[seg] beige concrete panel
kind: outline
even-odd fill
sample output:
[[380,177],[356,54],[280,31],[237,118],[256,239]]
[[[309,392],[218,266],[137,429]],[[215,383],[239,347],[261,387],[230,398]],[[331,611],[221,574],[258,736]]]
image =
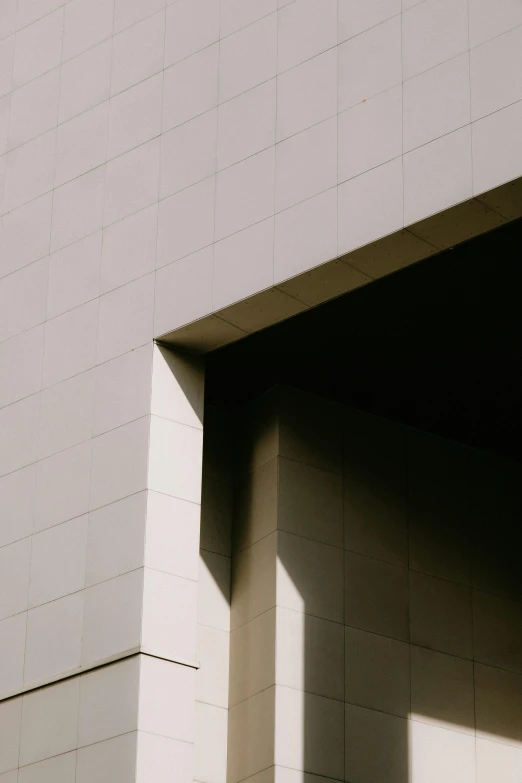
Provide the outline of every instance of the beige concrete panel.
[[406,718],[410,716],[410,653],[408,644],[397,640],[353,628],[345,627],[345,701],[351,704]]
[[473,658],[471,592],[468,587],[410,571],[410,615],[411,643],[465,658]]
[[345,600],[344,619],[346,625],[404,641],[409,640],[408,613],[408,573],[406,569],[377,560],[349,552],[345,552]]
[[411,713],[413,719],[472,734],[475,734],[475,717],[473,667],[473,662],[418,647],[411,646]]
[[345,705],[345,780],[367,782],[385,780],[389,783],[404,783],[408,778],[408,724],[405,719],[351,705]]
[[250,698],[273,685],[276,681],[276,609],[273,608],[232,631],[230,638],[230,703],[231,707]]

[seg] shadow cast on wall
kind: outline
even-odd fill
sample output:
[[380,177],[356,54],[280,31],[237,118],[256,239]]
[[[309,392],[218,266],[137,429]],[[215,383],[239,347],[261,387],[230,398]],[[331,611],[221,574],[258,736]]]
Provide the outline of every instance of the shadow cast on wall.
[[[234,417],[239,444],[229,480],[204,488],[202,542],[209,539],[209,530],[224,542],[230,530],[232,496],[234,507],[232,574],[228,779],[232,783],[247,779],[297,781],[306,773],[350,783],[511,783],[520,779],[522,764],[522,575],[518,565],[522,496],[521,465],[290,389],[279,387]],[[221,415],[221,427],[211,426],[218,417],[213,411],[205,438],[215,456],[231,438],[231,414]],[[202,552],[206,567],[228,601],[231,586],[223,562]]]

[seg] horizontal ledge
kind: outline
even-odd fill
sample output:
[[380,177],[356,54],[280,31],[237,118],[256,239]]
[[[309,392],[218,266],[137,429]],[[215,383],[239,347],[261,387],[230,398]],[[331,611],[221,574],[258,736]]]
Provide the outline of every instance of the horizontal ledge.
[[14,699],[42,689],[61,682],[81,676],[85,674],[114,664],[141,655],[165,661],[190,668],[196,669],[200,669],[200,662],[181,658],[173,658],[155,653],[148,649],[143,647],[135,647],[127,650],[99,660],[91,664],[85,666],[81,666],[67,671],[41,680],[33,684],[16,689],[0,695],[0,703]]
[[522,216],[522,178],[518,178],[456,204],[384,236],[379,237],[308,269],[291,278],[275,282],[272,286],[187,324],[182,324],[168,332],[157,336],[157,342],[188,353],[205,354],[306,311],[312,308],[489,231]]

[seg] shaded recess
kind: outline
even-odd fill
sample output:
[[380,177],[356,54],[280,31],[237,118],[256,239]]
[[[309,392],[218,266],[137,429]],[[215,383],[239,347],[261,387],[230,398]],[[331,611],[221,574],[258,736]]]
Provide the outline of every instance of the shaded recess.
[[522,277],[522,220],[518,220],[338,298],[207,355],[206,403],[224,408],[241,405],[279,382],[457,441],[518,460],[522,459],[522,311],[520,300]]

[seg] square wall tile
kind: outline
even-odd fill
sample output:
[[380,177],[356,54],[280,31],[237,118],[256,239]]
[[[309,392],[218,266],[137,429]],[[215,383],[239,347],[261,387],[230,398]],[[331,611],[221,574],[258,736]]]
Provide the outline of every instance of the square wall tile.
[[135,778],[137,761],[137,732],[132,732],[79,749],[77,753],[76,783],[90,783],[94,780],[107,781],[114,783],[123,783],[128,780]]
[[154,271],[156,264],[157,222],[158,205],[154,204],[104,229],[103,236],[100,289],[102,294]]
[[216,182],[215,240],[218,241],[255,223],[264,220],[274,213],[274,204],[275,148],[271,147],[217,174]]
[[78,726],[78,746],[90,745],[115,736],[136,730],[138,725],[140,665],[140,655],[85,674],[80,678],[80,692]]
[[199,533],[200,511],[199,505],[173,497],[149,491],[147,502],[147,513],[145,565],[158,571],[197,581],[198,577],[199,551]]
[[43,322],[45,318],[45,303],[48,272],[48,259],[44,258],[0,280],[0,336],[2,341],[6,340]]
[[335,46],[337,42],[337,0],[298,0],[289,4],[278,11],[278,72],[281,73]]
[[408,225],[471,197],[472,193],[472,169],[471,126],[466,126],[437,140],[418,148],[404,156],[404,223]]
[[[194,663],[196,655],[197,601],[198,584],[194,581],[146,568],[145,573],[143,604],[143,612],[141,616],[141,644],[144,650],[152,655],[176,661]],[[169,624],[165,624],[165,616],[170,618]]]
[[[231,594],[232,600],[230,615],[231,628],[234,629],[272,608],[276,605],[276,561],[277,533],[272,533],[239,554],[233,559],[232,566]],[[200,582],[204,574],[200,571]]]
[[404,12],[402,33],[403,39],[403,79],[408,79],[456,56],[468,49],[468,3],[464,0],[427,0]]
[[188,57],[218,41],[220,37],[220,5],[219,0],[182,0],[167,6],[166,17],[165,68]]
[[471,592],[468,587],[410,571],[410,622],[412,643],[464,658],[472,658],[473,652],[471,600]]
[[375,26],[400,13],[402,9],[401,0],[380,0],[370,3],[363,0],[340,0],[338,7],[338,38],[339,42],[353,37]]
[[[305,770],[315,774],[338,779],[342,778],[344,759],[344,723],[343,719],[344,705],[341,701],[326,698],[277,685],[276,690],[275,713],[275,750],[274,757],[276,764],[286,767]],[[305,716],[313,716],[313,728],[306,721]]]
[[473,679],[473,662],[419,647],[411,646],[410,650],[411,662],[411,711],[412,719],[467,733],[474,734],[475,726],[474,684]]
[[408,723],[405,719],[352,705],[346,704],[345,709],[345,780],[369,783],[376,780],[385,780],[390,783],[404,783],[408,778],[408,762],[409,734]]
[[65,312],[83,304],[97,297],[100,291],[100,275],[102,244],[102,232],[98,231],[51,255],[49,263],[49,278],[47,294],[47,319],[51,319]]
[[336,622],[342,622],[343,606],[343,553],[340,549],[288,533],[279,532],[277,554],[277,605]]
[[474,672],[475,682],[475,704],[477,736],[520,747],[522,739],[522,677],[518,674],[479,664],[475,664]]
[[402,82],[401,45],[401,17],[395,17],[340,45],[338,51],[339,82],[338,97],[338,111],[342,111],[370,98]]
[[275,220],[274,261],[274,282],[278,283],[291,278],[328,260],[337,257],[337,188],[335,187],[277,214]]
[[160,141],[158,137],[130,151],[111,161],[107,165],[104,225],[108,225],[148,206],[157,201],[159,189],[159,175]]
[[39,411],[39,395],[36,394],[0,410],[0,475],[7,474],[35,461],[37,457],[37,438]]
[[65,9],[63,50],[62,51],[62,59],[66,61],[111,36],[113,30],[114,0],[73,0]]
[[197,673],[193,668],[149,656],[140,656],[139,709],[138,722],[139,730],[188,742],[194,742],[195,679]]
[[163,198],[177,192],[211,176],[216,172],[217,109],[213,109],[162,135],[161,148],[161,174],[160,197]]
[[196,701],[202,702],[227,709],[229,702],[229,674],[230,652],[230,636],[228,632],[199,625],[197,631],[197,656],[200,666],[196,674]]
[[402,155],[402,86],[397,86],[351,108],[339,115],[338,122],[338,143],[339,147],[338,180],[342,182]]
[[411,725],[410,749],[411,761],[411,777],[412,783],[429,783],[433,776],[448,783],[474,783],[476,779],[475,768],[475,738],[456,731],[452,731],[421,723],[412,720]]
[[19,470],[12,472],[0,479],[0,543],[1,547],[30,535],[32,531],[33,508],[35,488],[36,466],[35,463]]
[[94,366],[96,359],[96,346],[98,322],[98,300],[93,300],[85,304],[51,320],[46,322],[44,355],[42,380],[44,388],[50,386],[87,370]]
[[7,153],[5,160],[5,188],[4,207],[5,211],[11,211],[51,190],[53,186],[55,159],[56,137],[56,128]]
[[160,134],[163,93],[163,74],[159,73],[113,97],[110,102],[110,127],[107,150],[107,158],[109,159],[128,151]]
[[114,95],[146,79],[162,70],[165,35],[165,11],[160,11],[114,36],[113,43],[111,82],[111,94]]
[[28,612],[26,646],[24,665],[24,685],[31,686],[70,672],[78,668],[80,664],[84,597],[83,592],[78,592],[32,609]]
[[275,683],[292,689],[343,701],[345,644],[343,625],[286,609],[277,606],[276,613],[275,640]]
[[85,570],[87,539],[87,515],[78,518],[51,528],[32,536],[31,572],[29,602],[31,608],[82,590],[85,584]]
[[342,476],[290,460],[280,458],[278,462],[279,467],[278,484],[278,505],[277,524],[279,529],[338,547],[343,547],[343,505]]
[[3,772],[17,768],[19,761],[20,735],[20,729],[22,705],[22,698],[7,701],[0,704],[0,725],[1,729],[0,736],[0,770]]
[[57,250],[82,238],[102,228],[105,190],[105,166],[101,166],[54,190],[53,203],[51,241],[51,251]]
[[90,487],[90,509],[94,509],[125,497],[146,488],[150,422],[149,417],[145,416],[135,421],[112,430],[92,440],[92,461]]
[[19,762],[22,766],[73,750],[76,746],[77,738],[79,691],[79,679],[75,678],[23,696],[20,751]]
[[[276,681],[276,610],[272,608],[232,631],[229,637],[230,661],[230,683],[229,696],[231,708],[274,685]],[[294,614],[286,610],[280,610],[290,617]],[[303,669],[301,664],[298,671],[303,675]],[[200,626],[199,630],[206,630],[206,626]],[[298,640],[302,642],[302,637],[299,633]],[[302,648],[298,652],[302,658]]]
[[60,64],[62,53],[62,37],[64,33],[64,9],[58,9],[18,31],[16,39],[14,58],[13,83],[15,88],[24,84],[49,71]]
[[219,170],[226,168],[271,146],[275,143],[276,124],[276,79],[271,79],[222,104],[218,108],[217,166]]
[[268,218],[226,238],[215,244],[214,249],[213,281],[213,309],[218,310],[270,286],[273,281],[274,218]]
[[403,83],[404,137],[404,151],[407,152],[462,127],[470,122],[470,89],[469,56],[466,52]]
[[[267,689],[253,697],[242,702],[229,711],[229,747],[235,751],[229,754],[227,775],[231,781],[240,781],[263,770],[272,765],[274,760],[275,728],[275,687]],[[255,743],[248,743],[249,737],[256,737],[260,740]]]
[[129,283],[102,296],[99,301],[97,361],[101,363],[140,347],[151,341],[153,332],[154,290],[154,274],[152,273]]
[[522,131],[522,100],[515,104],[497,112],[474,123],[472,127],[473,145],[473,186],[474,194],[479,194],[511,180],[522,174],[522,154],[518,140]]
[[216,189],[215,177],[212,176],[179,192],[160,202],[158,216],[158,239],[157,262],[158,268],[194,253],[199,250],[212,244],[214,236],[215,189]]
[[56,126],[58,115],[58,106],[60,79],[60,70],[56,68],[36,79],[14,92],[11,99],[9,127],[9,134],[7,144],[8,149],[13,149],[46,132]]
[[[198,624],[226,631],[230,631],[231,587],[231,559],[227,557],[202,550],[200,554],[199,567],[198,600]],[[265,553],[266,547],[261,547],[255,554],[262,557]]]
[[107,100],[110,94],[111,57],[112,51],[112,40],[108,39],[63,64],[61,68],[60,99],[58,121],[62,122],[66,121],[88,109]]
[[215,44],[172,66],[164,71],[164,90],[162,127],[163,131],[173,128],[215,107],[218,101],[219,45]]
[[58,126],[56,142],[56,161],[54,183],[57,187],[103,164],[107,157],[107,143],[109,124],[109,102],[105,102]]
[[219,102],[222,103],[274,77],[276,73],[278,30],[277,14],[273,13],[223,39],[220,44],[219,61]]
[[184,325],[208,314],[212,309],[211,289],[212,275],[213,247],[209,246],[158,270],[156,274],[155,313],[154,334],[159,336],[179,326]]
[[92,433],[95,381],[94,369],[44,390],[41,394],[38,453],[39,458],[44,458],[89,439]]
[[201,430],[154,416],[151,416],[149,467],[149,488],[156,491],[196,503],[200,503],[201,495],[202,433]]
[[134,650],[140,646],[142,626],[143,592],[143,568],[88,588],[84,593],[85,597],[81,658],[83,666],[99,662],[112,656]]
[[278,523],[278,459],[272,459],[255,470],[246,477],[240,486],[236,487],[233,512],[234,516],[234,549],[238,552],[276,530]]
[[36,475],[36,487],[34,509],[34,530],[37,532],[86,513],[88,511],[91,452],[91,443],[88,441],[80,445],[59,453],[47,459],[38,461]]
[[277,80],[277,140],[280,141],[336,114],[337,108],[337,48],[334,48],[280,75]]
[[499,110],[522,99],[522,25],[471,50],[470,55],[471,101],[471,118],[475,120]]
[[[156,783],[170,783],[173,769],[177,769],[180,779],[189,781],[193,779],[194,769],[194,746],[190,743],[183,742],[166,737],[150,734],[146,732],[138,732],[138,749],[136,761],[136,783],[147,783],[148,778],[152,776]],[[121,780],[129,779],[125,777]]]
[[0,63],[1,67],[0,72],[2,74],[0,82],[0,96],[3,96],[7,94],[12,90],[13,82],[13,74],[15,43],[15,36],[12,35],[0,42]]
[[400,157],[347,181],[338,187],[338,254],[341,255],[401,229],[403,225],[403,163]]
[[15,271],[47,255],[49,251],[51,227],[51,217],[53,197],[52,193],[48,193],[11,212],[4,215],[1,221],[0,246],[1,251],[0,266],[0,272],[3,276]]
[[409,641],[408,614],[408,572],[404,568],[353,553],[345,552],[345,625],[405,641]]
[[85,583],[88,587],[138,569],[144,565],[147,492],[143,491],[93,511],[89,515]]
[[31,561],[31,539],[27,538],[0,548],[0,572],[1,576],[0,593],[1,597],[0,606],[0,620],[23,612],[28,609],[30,561]]
[[474,655],[476,660],[482,663],[517,672],[522,675],[522,604],[517,601],[483,592],[478,590],[473,590],[473,611]]
[[333,117],[280,143],[276,148],[276,171],[275,210],[279,212],[334,186],[337,180],[337,119]]
[[410,711],[410,652],[407,643],[353,628],[345,627],[345,657],[344,700],[348,703],[407,718]]
[[0,697],[20,690],[23,685],[23,674],[26,634],[27,613],[25,612],[0,621]]
[[96,381],[93,436],[98,435],[147,415],[150,410],[152,363],[152,345],[149,343],[98,366],[95,371]]
[[184,355],[170,349],[165,346],[155,345],[153,360],[153,384],[151,406],[151,413],[178,423],[202,429],[204,408],[204,364],[198,357]]

